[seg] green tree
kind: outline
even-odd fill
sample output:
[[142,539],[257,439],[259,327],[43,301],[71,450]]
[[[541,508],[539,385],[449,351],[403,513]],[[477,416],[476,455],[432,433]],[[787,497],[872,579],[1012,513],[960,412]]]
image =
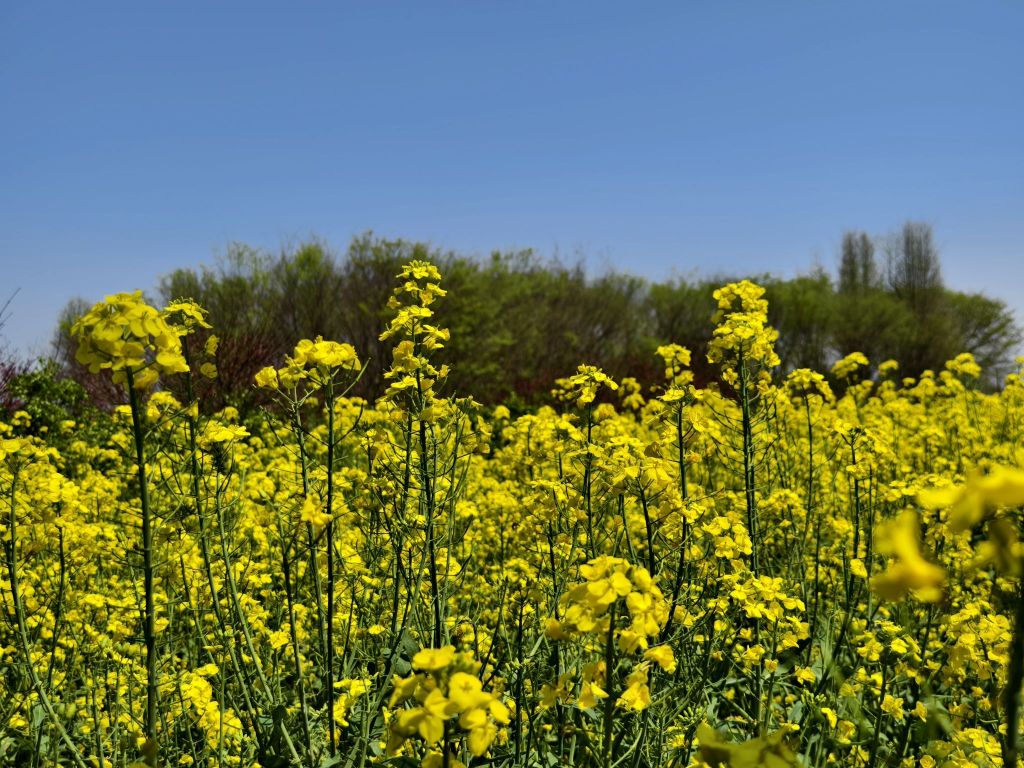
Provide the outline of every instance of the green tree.
[[843,294],[865,293],[880,288],[881,282],[875,257],[875,246],[873,240],[864,232],[849,231],[843,234],[839,271],[839,292]]
[[818,371],[827,370],[833,353],[836,297],[831,278],[820,268],[810,274],[787,280],[770,278],[764,281],[769,307],[769,323],[780,333],[776,348],[783,370],[788,371],[797,368],[808,368]]
[[1006,374],[1016,369],[1013,359],[1019,353],[1024,338],[1012,312],[1003,301],[975,293],[971,294],[948,291],[946,297],[958,330],[958,349],[972,353],[983,369],[986,385],[991,388],[999,387]]

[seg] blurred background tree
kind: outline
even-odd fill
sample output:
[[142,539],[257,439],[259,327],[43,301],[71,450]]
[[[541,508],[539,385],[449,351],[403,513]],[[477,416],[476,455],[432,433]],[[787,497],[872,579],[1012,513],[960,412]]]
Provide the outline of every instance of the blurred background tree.
[[[401,266],[414,258],[438,264],[448,295],[436,303],[437,324],[452,331],[445,358],[451,367],[450,388],[488,403],[507,401],[524,408],[547,401],[554,379],[571,373],[581,361],[600,366],[614,376],[630,376],[653,384],[659,377],[653,354],[658,344],[678,343],[691,348],[697,384],[713,380],[706,358],[716,287],[742,276],[692,276],[653,281],[618,271],[589,274],[582,260],[567,262],[527,250],[495,252],[481,259],[435,248],[425,243],[365,234],[355,237],[343,254],[316,238],[270,253],[242,244],[231,245],[212,267],[176,270],[160,281],[156,302],[189,297],[207,309],[219,341],[217,381],[204,383],[210,405],[250,408],[261,402],[252,385],[254,373],[265,365],[279,365],[298,339],[318,336],[353,343],[367,365],[357,393],[371,398],[382,391],[390,351],[378,337],[390,314],[386,304]],[[973,353],[986,371],[985,387],[997,388],[1022,344],[1021,331],[1005,302],[980,294],[958,292],[944,285],[931,226],[909,221],[897,232],[874,237],[857,230],[843,234],[835,277],[821,266],[797,277],[748,276],[766,287],[771,322],[779,331],[778,349],[784,371],[803,366],[825,372],[836,359],[856,350],[865,353],[875,366],[890,358],[899,361],[901,374],[915,377],[965,350]],[[89,305],[77,298],[66,305],[53,338],[53,356],[63,373],[86,387],[92,400],[107,408],[119,401],[120,391],[102,377],[82,376],[67,329]]]

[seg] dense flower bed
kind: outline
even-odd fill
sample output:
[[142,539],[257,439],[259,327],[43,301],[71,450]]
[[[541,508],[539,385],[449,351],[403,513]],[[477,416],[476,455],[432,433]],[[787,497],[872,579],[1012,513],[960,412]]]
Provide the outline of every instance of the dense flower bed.
[[412,766],[997,766],[1016,759],[1024,633],[1018,536],[1024,494],[1024,381],[1014,374],[997,395],[972,388],[980,372],[968,354],[917,380],[900,380],[893,365],[852,355],[837,363],[830,378],[802,369],[780,377],[762,290],[748,281],[722,287],[709,356],[720,372],[721,386],[695,389],[684,347],[659,347],[665,378],[651,387],[585,366],[555,385],[562,406],[517,416],[446,391],[445,330],[431,325],[432,305],[446,295],[434,266],[414,261],[400,275],[382,338],[394,344],[386,394],[373,403],[349,396],[362,368],[357,349],[334,341],[302,340],[281,367],[262,370],[254,383],[272,396],[273,407],[245,419],[229,408],[208,419],[190,395],[179,401],[160,387],[170,377],[216,376],[217,347],[202,309],[185,300],[157,312],[137,294],[112,295],[75,325],[79,359],[97,373],[108,368],[129,396],[108,431],[68,422],[40,436],[24,413],[0,425],[0,528],[6,571],[0,585],[0,763],[5,765]]

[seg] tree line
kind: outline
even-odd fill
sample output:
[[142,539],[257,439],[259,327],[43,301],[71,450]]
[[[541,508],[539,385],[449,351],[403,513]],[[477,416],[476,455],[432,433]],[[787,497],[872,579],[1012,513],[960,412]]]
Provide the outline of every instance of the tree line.
[[[244,407],[254,405],[253,375],[264,365],[279,365],[298,339],[322,337],[352,343],[368,363],[359,385],[362,395],[373,396],[383,390],[383,372],[390,363],[388,345],[378,339],[388,317],[387,301],[401,266],[412,259],[428,259],[440,267],[448,295],[437,303],[437,324],[452,330],[447,352],[452,388],[484,402],[531,406],[547,400],[554,379],[571,373],[581,361],[597,365],[614,375],[653,383],[658,376],[654,348],[671,341],[691,348],[697,382],[707,382],[713,375],[704,355],[712,331],[713,289],[730,280],[748,276],[767,288],[771,322],[779,331],[778,350],[784,370],[803,367],[826,371],[834,360],[853,351],[863,351],[875,365],[890,358],[899,362],[901,375],[915,377],[965,350],[973,353],[986,371],[986,385],[994,388],[1011,367],[1022,337],[1011,310],[999,299],[953,290],[944,284],[931,226],[910,221],[897,232],[875,238],[858,231],[844,234],[835,276],[820,267],[788,280],[768,274],[683,276],[657,282],[619,271],[590,275],[581,261],[569,263],[528,250],[495,252],[483,260],[411,241],[360,234],[342,254],[314,239],[274,254],[237,243],[212,267],[176,270],[160,281],[159,299],[192,298],[205,308],[219,338],[218,380],[207,383],[216,402]],[[88,305],[80,298],[65,306],[53,343],[57,363],[102,403],[117,397],[116,389],[82,373],[66,330]]]

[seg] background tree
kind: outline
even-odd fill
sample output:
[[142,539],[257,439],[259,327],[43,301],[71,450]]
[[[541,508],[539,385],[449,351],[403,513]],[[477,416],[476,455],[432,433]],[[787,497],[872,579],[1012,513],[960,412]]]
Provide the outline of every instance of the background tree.
[[881,288],[881,281],[875,257],[875,246],[873,240],[864,232],[847,231],[842,237],[838,291],[845,295],[866,293]]
[[818,371],[828,370],[834,350],[836,299],[831,278],[824,270],[819,268],[810,274],[787,280],[772,278],[763,279],[769,306],[769,323],[780,332],[776,347],[783,369],[808,368]]
[[15,294],[13,294],[0,304],[0,411],[10,413],[21,403],[9,386],[14,378],[25,371],[24,363],[16,359],[9,351],[3,332],[5,326],[10,316],[9,311],[10,304]]
[[[653,352],[659,344],[680,343],[692,350],[696,382],[703,385],[716,377],[705,359],[715,308],[712,291],[736,276],[689,276],[655,282],[620,272],[589,273],[583,261],[566,262],[527,250],[494,252],[482,260],[409,240],[381,238],[369,232],[354,238],[342,254],[315,238],[271,253],[235,243],[210,267],[176,270],[160,281],[160,299],[192,298],[206,308],[220,342],[217,358],[219,379],[201,384],[209,407],[258,405],[260,395],[251,384],[257,369],[280,364],[299,338],[323,337],[354,344],[366,362],[357,393],[371,398],[383,391],[383,372],[390,364],[390,350],[378,337],[391,315],[387,303],[402,265],[414,259],[429,260],[440,267],[449,294],[435,304],[437,325],[451,329],[452,338],[438,358],[452,367],[446,386],[455,393],[525,407],[547,401],[554,379],[571,373],[581,361],[597,365],[612,375],[652,382],[658,378]],[[763,274],[750,277],[766,286],[771,324],[779,330],[778,350],[784,370],[803,367],[826,371],[834,360],[855,350],[865,353],[874,365],[896,358],[904,375],[916,376],[965,350],[973,353],[989,373],[985,385],[998,387],[1022,341],[1020,331],[1006,303],[981,295],[961,293],[945,288],[930,226],[909,221],[899,232],[875,238],[854,230],[842,235],[836,279],[820,268],[787,280]],[[103,377],[83,376],[66,330],[89,304],[75,299],[63,311],[53,340],[54,355],[66,372],[89,389],[91,397],[108,407],[121,401],[120,389]],[[189,343],[203,343],[203,333]]]
[[947,291],[944,299],[957,323],[959,348],[971,352],[982,367],[986,379],[985,383],[990,387],[998,387],[1006,375],[1017,368],[1013,360],[1014,356],[1020,353],[1024,338],[1012,312],[1004,301],[976,293],[971,294]]

